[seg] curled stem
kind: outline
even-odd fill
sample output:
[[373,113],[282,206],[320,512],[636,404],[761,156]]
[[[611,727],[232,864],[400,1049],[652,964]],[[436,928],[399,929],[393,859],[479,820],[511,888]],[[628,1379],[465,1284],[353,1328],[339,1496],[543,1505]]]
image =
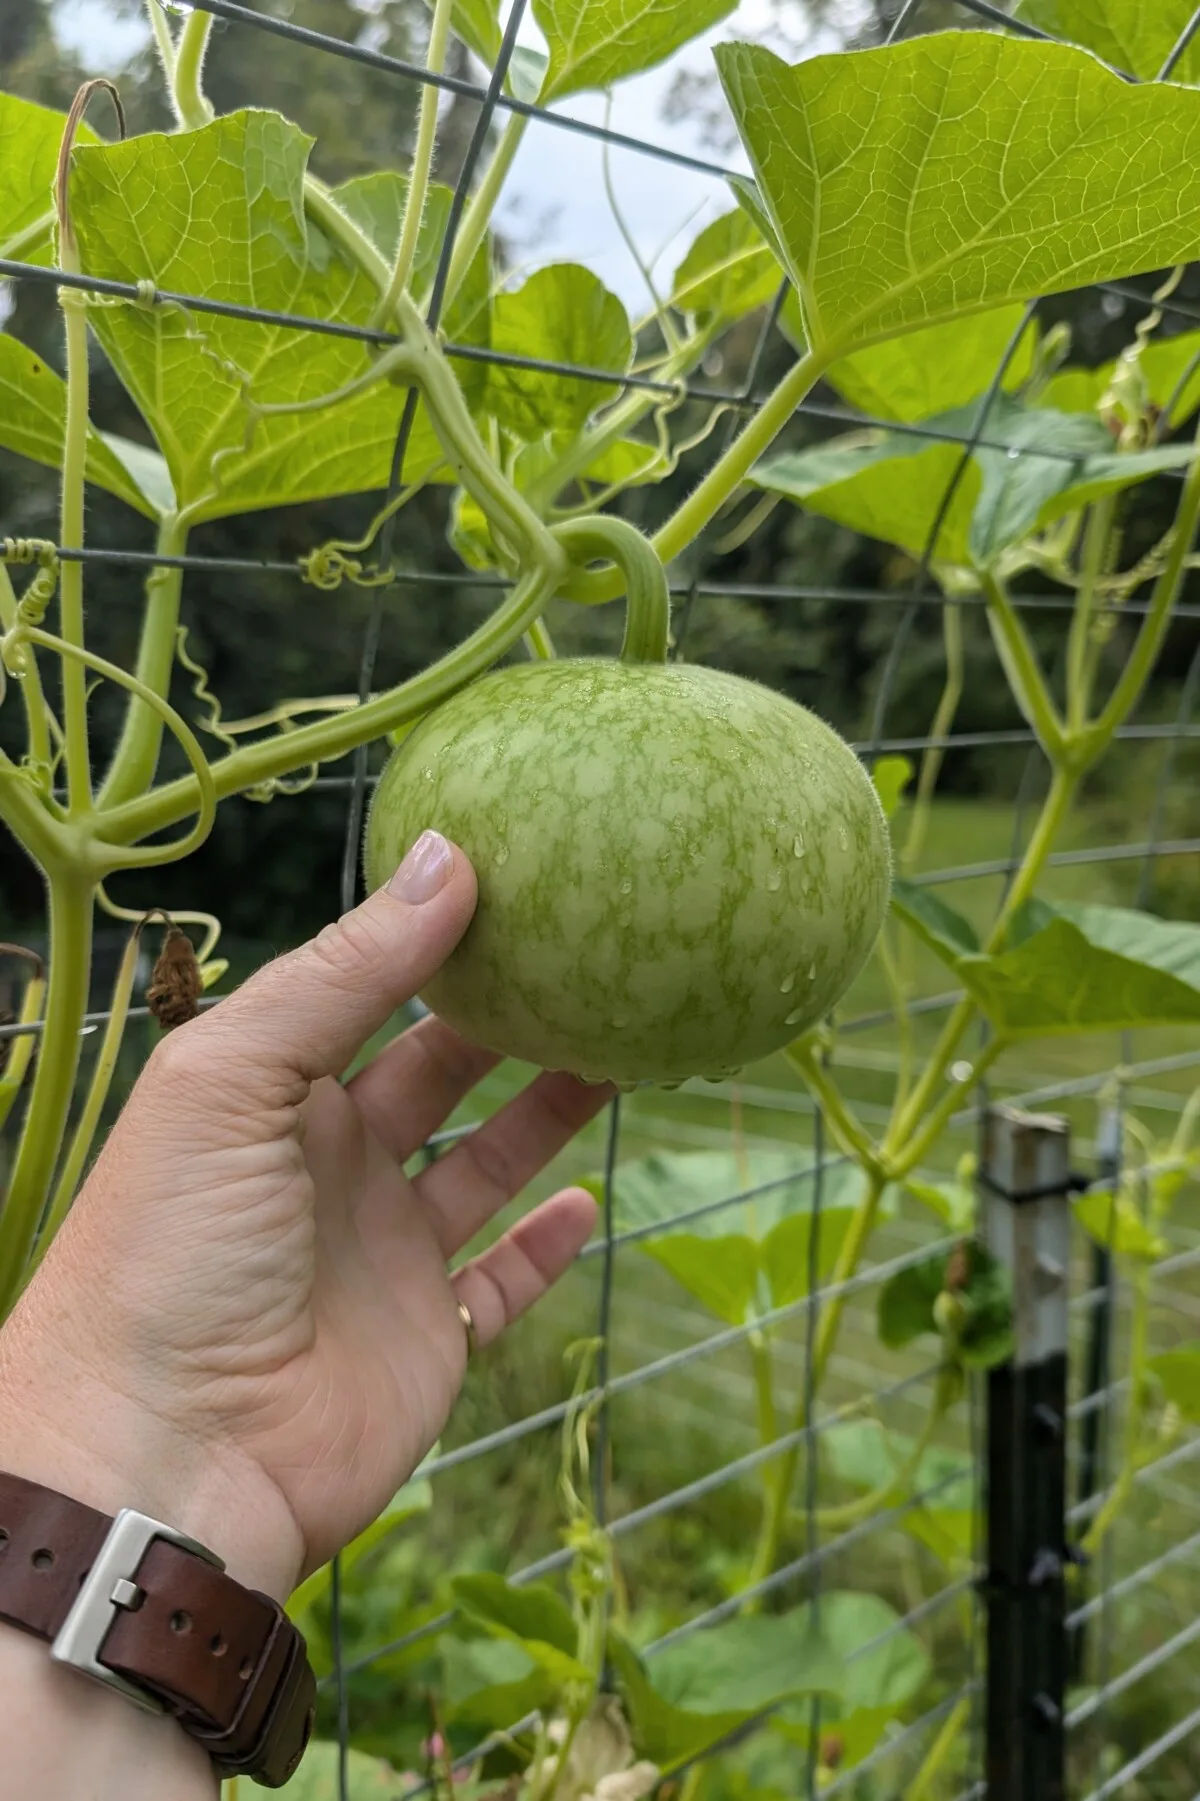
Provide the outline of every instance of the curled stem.
[[552,536],[573,561],[608,558],[620,572],[627,595],[626,627],[621,650],[622,661],[665,662],[668,652],[670,603],[666,572],[647,539],[631,523],[615,516],[596,514],[552,526]]

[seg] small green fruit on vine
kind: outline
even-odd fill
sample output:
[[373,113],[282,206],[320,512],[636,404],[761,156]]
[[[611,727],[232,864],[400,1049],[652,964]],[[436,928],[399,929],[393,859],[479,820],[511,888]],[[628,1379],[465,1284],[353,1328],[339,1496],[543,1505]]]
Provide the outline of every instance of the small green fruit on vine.
[[435,827],[463,847],[478,873],[479,907],[460,945],[421,998],[468,1039],[496,1051],[593,1080],[673,1083],[695,1075],[719,1077],[779,1049],[821,1018],[847,989],[875,943],[888,902],[891,864],[886,823],[870,780],[850,748],[818,718],[775,692],[725,673],[699,667],[565,659],[503,668],[468,686],[425,719],[392,756],[378,786],[366,833],[366,875],[372,888],[383,882],[424,828]]

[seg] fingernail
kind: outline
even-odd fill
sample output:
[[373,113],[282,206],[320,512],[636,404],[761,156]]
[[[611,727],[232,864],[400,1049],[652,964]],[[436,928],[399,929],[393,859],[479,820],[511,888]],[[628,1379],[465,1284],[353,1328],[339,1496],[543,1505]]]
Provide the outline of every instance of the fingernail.
[[387,885],[390,893],[410,905],[418,905],[428,902],[441,890],[449,879],[453,868],[453,853],[447,840],[436,831],[426,830],[414,844]]

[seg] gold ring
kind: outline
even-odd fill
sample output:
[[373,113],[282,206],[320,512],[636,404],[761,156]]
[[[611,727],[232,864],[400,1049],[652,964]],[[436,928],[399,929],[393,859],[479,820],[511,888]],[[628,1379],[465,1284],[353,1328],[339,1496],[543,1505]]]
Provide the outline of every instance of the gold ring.
[[466,1333],[468,1361],[474,1355],[477,1349],[477,1334],[474,1320],[469,1307],[459,1298],[456,1303],[459,1315]]

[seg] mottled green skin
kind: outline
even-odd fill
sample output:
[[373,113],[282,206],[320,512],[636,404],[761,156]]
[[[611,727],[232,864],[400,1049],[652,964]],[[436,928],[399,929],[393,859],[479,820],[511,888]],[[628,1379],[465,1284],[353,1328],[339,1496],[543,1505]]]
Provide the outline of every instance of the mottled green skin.
[[627,1083],[723,1075],[781,1048],[828,1011],[860,970],[881,928],[890,886],[890,838],[872,784],[851,749],[815,716],[764,687],[706,668],[583,660],[528,663],[491,672],[437,709],[399,746],[383,773],[366,831],[366,874],[372,887],[384,881],[422,830],[435,827],[466,850],[478,875],[480,904],[463,941],[421,998],[473,1042],[541,1066]]

